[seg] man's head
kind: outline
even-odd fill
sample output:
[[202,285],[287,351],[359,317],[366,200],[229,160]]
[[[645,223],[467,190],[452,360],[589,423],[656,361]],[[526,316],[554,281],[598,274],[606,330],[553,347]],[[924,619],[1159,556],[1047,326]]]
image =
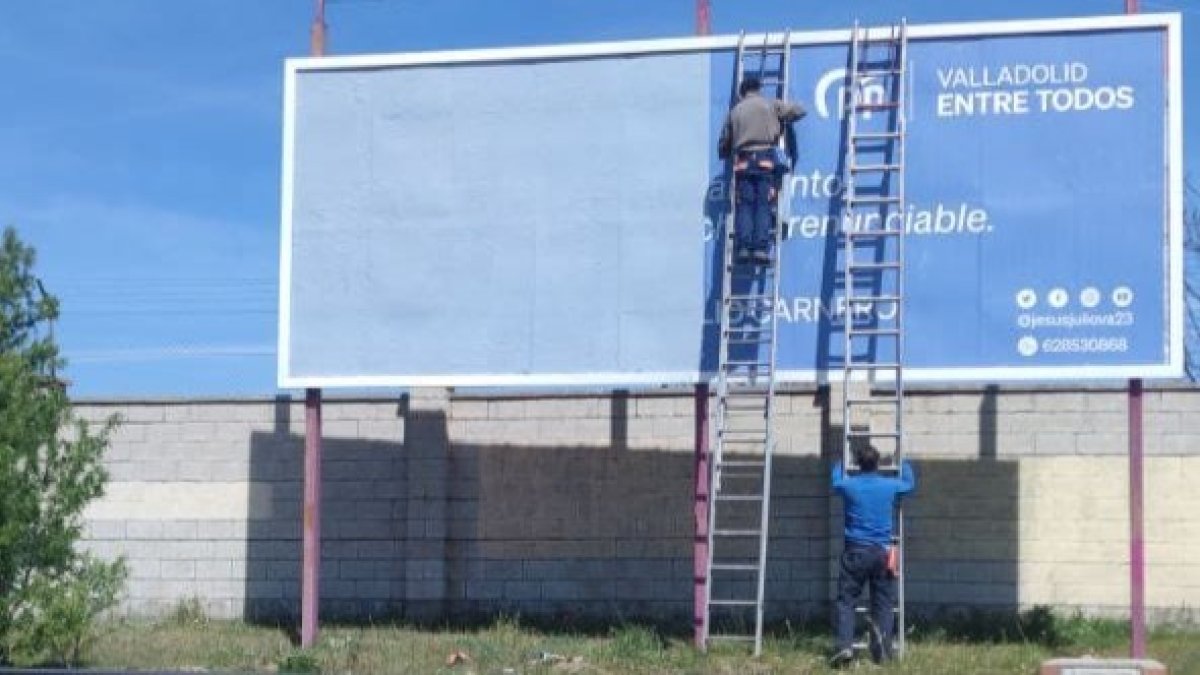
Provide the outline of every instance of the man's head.
[[855,461],[861,471],[866,472],[871,472],[877,470],[880,458],[878,450],[874,447],[870,445],[863,445],[855,450]]
[[752,75],[743,77],[739,92],[740,97],[745,97],[750,94],[759,92],[761,88],[761,82],[758,77]]

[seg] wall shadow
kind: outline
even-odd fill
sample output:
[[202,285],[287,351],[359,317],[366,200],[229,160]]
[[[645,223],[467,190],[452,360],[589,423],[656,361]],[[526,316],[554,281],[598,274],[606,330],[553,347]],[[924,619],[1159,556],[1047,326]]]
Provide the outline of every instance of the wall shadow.
[[[629,434],[630,393],[615,393],[613,414],[608,442],[587,444],[547,441],[535,444],[454,443],[443,411],[410,411],[402,401],[394,408],[405,429],[393,440],[324,439],[321,586],[321,621],[404,621],[429,622],[488,620],[508,613],[572,631],[645,620],[683,634],[690,632],[693,588],[692,452],[639,445]],[[966,608],[1008,611],[1017,608],[1017,476],[1015,462],[919,459],[920,489],[908,505],[908,596],[913,618]],[[829,391],[823,387],[807,403],[822,410],[822,455],[778,455],[775,460],[767,586],[769,622],[824,620],[829,608],[840,538],[840,508],[828,491],[829,459],[838,455],[837,429],[828,423]],[[249,621],[294,622],[299,611],[303,437],[291,432],[283,399],[275,432],[253,434],[251,476],[271,508],[252,517],[248,531],[244,611]],[[569,438],[578,420],[542,421],[539,436]]]

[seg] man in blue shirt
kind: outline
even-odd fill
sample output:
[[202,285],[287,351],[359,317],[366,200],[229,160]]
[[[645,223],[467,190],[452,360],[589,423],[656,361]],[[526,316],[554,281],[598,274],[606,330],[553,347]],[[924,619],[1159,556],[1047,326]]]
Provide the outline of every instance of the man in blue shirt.
[[834,465],[832,472],[832,488],[843,498],[845,547],[841,556],[836,605],[835,652],[830,664],[836,667],[848,664],[853,658],[853,638],[855,603],[865,584],[870,586],[873,629],[870,643],[872,659],[878,662],[889,659],[894,621],[893,609],[896,601],[895,572],[889,560],[894,510],[899,499],[915,489],[915,476],[910,462],[903,462],[899,477],[881,475],[878,471],[879,451],[868,445],[854,450],[859,473],[847,474],[840,462]]

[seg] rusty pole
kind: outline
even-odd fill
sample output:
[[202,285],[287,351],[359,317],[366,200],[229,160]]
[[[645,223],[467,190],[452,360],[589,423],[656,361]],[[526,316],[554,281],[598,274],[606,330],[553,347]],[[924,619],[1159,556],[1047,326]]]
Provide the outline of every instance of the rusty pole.
[[[301,612],[301,647],[313,646],[318,633],[319,613],[319,588],[321,545],[320,529],[322,432],[321,413],[322,394],[320,388],[307,388],[305,398],[305,442],[304,465],[303,522]],[[326,25],[325,20],[325,0],[317,0],[310,34],[310,48],[312,56],[323,56],[325,52]]]
[[[1131,637],[1130,652],[1132,658],[1144,658],[1146,653],[1145,596],[1144,498],[1144,428],[1143,383],[1141,379],[1131,379],[1128,384],[1129,489],[1130,541],[1130,622]],[[1125,0],[1125,13],[1134,14],[1139,11],[1138,0]]]

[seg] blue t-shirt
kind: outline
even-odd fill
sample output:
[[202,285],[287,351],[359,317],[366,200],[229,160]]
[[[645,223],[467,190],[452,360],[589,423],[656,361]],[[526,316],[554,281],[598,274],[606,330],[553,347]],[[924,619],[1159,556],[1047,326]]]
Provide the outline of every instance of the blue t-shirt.
[[847,543],[870,544],[886,547],[891,544],[892,536],[893,510],[899,498],[912,492],[915,487],[915,475],[911,464],[906,460],[902,464],[899,477],[886,476],[876,472],[868,472],[851,475],[846,475],[840,462],[835,464],[832,471],[832,488],[843,497],[845,520],[844,536]]

